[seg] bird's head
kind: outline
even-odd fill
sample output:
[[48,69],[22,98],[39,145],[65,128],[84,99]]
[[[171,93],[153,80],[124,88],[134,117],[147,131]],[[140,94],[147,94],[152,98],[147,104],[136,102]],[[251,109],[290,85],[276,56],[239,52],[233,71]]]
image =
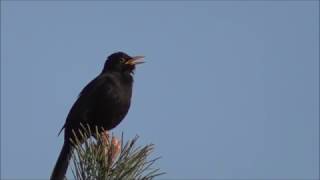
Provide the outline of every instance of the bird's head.
[[132,57],[123,52],[117,52],[115,53],[114,53],[109,56],[108,57],[106,61],[102,72],[117,71],[117,72],[128,73],[133,73],[135,69],[135,65],[145,63],[141,60],[145,57],[143,56],[134,56]]

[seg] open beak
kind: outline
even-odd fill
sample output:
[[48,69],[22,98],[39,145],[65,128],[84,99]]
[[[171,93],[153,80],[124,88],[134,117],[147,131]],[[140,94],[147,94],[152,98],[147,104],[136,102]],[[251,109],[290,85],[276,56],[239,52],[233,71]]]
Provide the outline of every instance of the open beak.
[[135,56],[133,57],[131,58],[133,59],[128,60],[125,64],[133,65],[145,63],[144,62],[143,60],[144,56]]

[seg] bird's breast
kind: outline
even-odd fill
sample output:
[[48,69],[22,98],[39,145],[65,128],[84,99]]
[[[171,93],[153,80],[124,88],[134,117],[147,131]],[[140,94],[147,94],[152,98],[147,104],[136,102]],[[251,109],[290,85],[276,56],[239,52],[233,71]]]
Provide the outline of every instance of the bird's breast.
[[99,101],[101,102],[100,107],[98,107],[97,116],[97,124],[101,124],[104,128],[108,130],[113,128],[117,126],[125,117],[127,114],[130,107],[131,101],[132,92],[132,88],[131,84],[129,84],[122,82],[118,80],[114,84],[111,89],[106,89],[105,94],[106,98],[104,100],[100,99]]

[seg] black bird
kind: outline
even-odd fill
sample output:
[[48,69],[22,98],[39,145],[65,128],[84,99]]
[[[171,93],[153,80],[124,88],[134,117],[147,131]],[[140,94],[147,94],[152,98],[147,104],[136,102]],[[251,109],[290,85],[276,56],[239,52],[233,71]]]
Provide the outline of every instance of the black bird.
[[126,115],[129,109],[132,94],[133,76],[135,65],[143,63],[141,60],[144,56],[138,56],[132,57],[122,52],[118,52],[110,55],[106,61],[102,72],[83,89],[75,103],[73,105],[67,117],[64,125],[60,132],[64,129],[64,143],[58,159],[51,175],[51,180],[63,180],[72,154],[72,145],[69,139],[74,139],[73,130],[76,132],[81,129],[81,125],[89,125],[90,129],[95,129],[97,126],[99,129],[110,130],[118,125]]

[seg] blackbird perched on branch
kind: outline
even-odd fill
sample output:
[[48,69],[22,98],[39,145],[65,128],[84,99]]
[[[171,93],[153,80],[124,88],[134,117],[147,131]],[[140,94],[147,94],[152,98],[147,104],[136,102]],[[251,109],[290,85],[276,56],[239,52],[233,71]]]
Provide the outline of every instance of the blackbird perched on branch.
[[[88,125],[92,129],[98,128],[98,130],[110,130],[118,125],[126,115],[129,110],[132,92],[133,78],[133,74],[135,69],[135,65],[143,63],[143,56],[138,56],[132,57],[122,52],[117,52],[109,56],[106,61],[103,69],[101,73],[87,85],[84,87],[75,103],[73,105],[67,117],[64,125],[60,132],[64,129],[64,143],[61,151],[51,176],[51,180],[60,180],[64,179],[72,153],[72,144],[70,140],[75,138],[73,132],[80,132],[77,130],[81,129],[81,125]],[[80,141],[86,141],[84,139]]]

